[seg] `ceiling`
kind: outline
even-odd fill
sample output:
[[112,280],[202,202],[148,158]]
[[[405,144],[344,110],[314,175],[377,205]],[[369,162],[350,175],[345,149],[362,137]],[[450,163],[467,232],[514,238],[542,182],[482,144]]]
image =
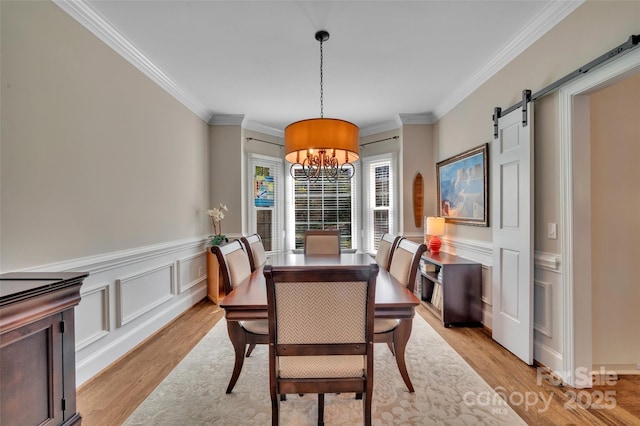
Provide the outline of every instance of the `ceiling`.
[[397,127],[397,123],[432,123],[452,108],[502,67],[576,8],[581,2],[535,0],[485,1],[202,1],[137,1],[53,0],[57,4],[158,83],[207,122],[236,124],[277,135],[291,122],[320,116],[320,45],[314,36],[316,30],[325,29],[332,35],[324,45],[324,116],[345,119],[358,125],[365,134]]

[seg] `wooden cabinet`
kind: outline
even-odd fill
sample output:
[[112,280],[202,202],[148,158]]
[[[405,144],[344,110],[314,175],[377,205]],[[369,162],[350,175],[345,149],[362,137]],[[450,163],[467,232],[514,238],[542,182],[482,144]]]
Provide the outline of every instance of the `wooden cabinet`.
[[221,273],[218,261],[216,255],[212,252],[210,246],[207,249],[207,297],[217,305],[224,297],[224,293]]
[[0,275],[0,422],[3,426],[18,425],[22,426],[39,425],[81,425],[81,417],[76,408],[74,308],[80,301],[80,288],[87,273],[12,273]]
[[424,305],[441,319],[445,327],[454,326],[480,326],[482,319],[482,264],[453,255],[445,253],[433,254],[427,253],[422,257],[420,266],[422,289],[422,298]]

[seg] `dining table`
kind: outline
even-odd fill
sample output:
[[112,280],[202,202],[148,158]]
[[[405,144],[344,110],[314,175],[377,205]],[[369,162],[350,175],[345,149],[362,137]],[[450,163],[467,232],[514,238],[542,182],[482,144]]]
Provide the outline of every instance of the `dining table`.
[[[244,362],[246,345],[245,334],[240,323],[243,321],[264,320],[268,319],[267,308],[266,281],[262,266],[255,269],[247,279],[237,285],[220,303],[220,307],[224,309],[229,337],[235,352],[235,363],[232,381],[237,380]],[[379,268],[375,290],[375,319],[399,319],[394,338],[394,355],[401,375],[410,392],[414,392],[406,366],[404,352],[410,336],[416,306],[420,305],[420,300],[384,268]],[[344,266],[358,266],[376,263],[372,256],[365,253],[358,252],[354,253],[342,253],[338,255],[307,255],[296,253],[285,253],[268,256],[266,264],[294,269],[315,268],[332,268],[339,269]]]

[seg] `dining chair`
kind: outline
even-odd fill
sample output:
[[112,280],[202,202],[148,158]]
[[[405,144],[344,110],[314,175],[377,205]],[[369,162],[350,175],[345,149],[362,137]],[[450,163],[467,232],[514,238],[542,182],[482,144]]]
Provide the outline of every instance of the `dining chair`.
[[[401,375],[409,391],[414,393],[414,389],[408,374],[405,359],[405,348],[410,336],[412,324],[412,319],[376,319],[374,323],[374,341],[377,343],[386,343],[391,351],[394,355]],[[415,289],[415,285],[420,259],[427,248],[425,244],[413,242],[405,238],[400,238],[390,260],[389,270],[389,274],[413,293]]]
[[272,425],[278,426],[280,397],[287,394],[318,393],[318,425],[324,425],[324,393],[354,393],[362,395],[365,426],[370,425],[373,387],[373,326],[375,311],[375,285],[379,267],[373,263],[369,265],[324,268],[320,267],[299,269],[266,265],[264,271],[266,281],[269,330],[269,371],[272,412]]
[[[262,240],[259,234],[255,233],[247,237],[241,237],[240,241],[243,243],[244,247],[248,254],[249,259],[252,272],[265,264],[267,259]],[[246,357],[249,357],[255,348],[257,343],[250,343],[246,353]]]
[[[220,267],[225,294],[229,294],[233,289],[249,277],[252,272],[249,257],[240,240],[236,240],[221,246],[212,246],[212,251],[217,257]],[[231,393],[239,377],[244,361],[246,345],[249,345],[249,350],[246,351],[246,357],[250,356],[251,352],[256,344],[268,344],[268,324],[267,320],[239,321],[240,328],[242,331],[242,344],[235,347],[235,359],[234,370],[226,391],[226,393]]]
[[340,254],[340,230],[306,230],[304,234],[304,255],[335,255]]
[[267,258],[263,243],[261,238],[259,234],[255,233],[246,237],[242,237],[241,240],[248,254],[252,273],[256,269],[261,266],[266,262]]
[[394,251],[398,243],[402,237],[400,236],[396,236],[386,233],[381,236],[376,254],[375,259],[379,266],[384,269],[389,270],[390,262]]

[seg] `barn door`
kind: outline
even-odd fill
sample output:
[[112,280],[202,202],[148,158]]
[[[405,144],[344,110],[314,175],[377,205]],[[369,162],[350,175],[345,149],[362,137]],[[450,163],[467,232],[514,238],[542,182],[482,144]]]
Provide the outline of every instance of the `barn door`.
[[533,141],[533,104],[525,102],[521,107],[499,118],[491,149],[491,220],[493,232],[493,273],[492,277],[493,337],[496,341],[530,365],[533,363],[533,298],[534,200],[533,183],[534,162]]

